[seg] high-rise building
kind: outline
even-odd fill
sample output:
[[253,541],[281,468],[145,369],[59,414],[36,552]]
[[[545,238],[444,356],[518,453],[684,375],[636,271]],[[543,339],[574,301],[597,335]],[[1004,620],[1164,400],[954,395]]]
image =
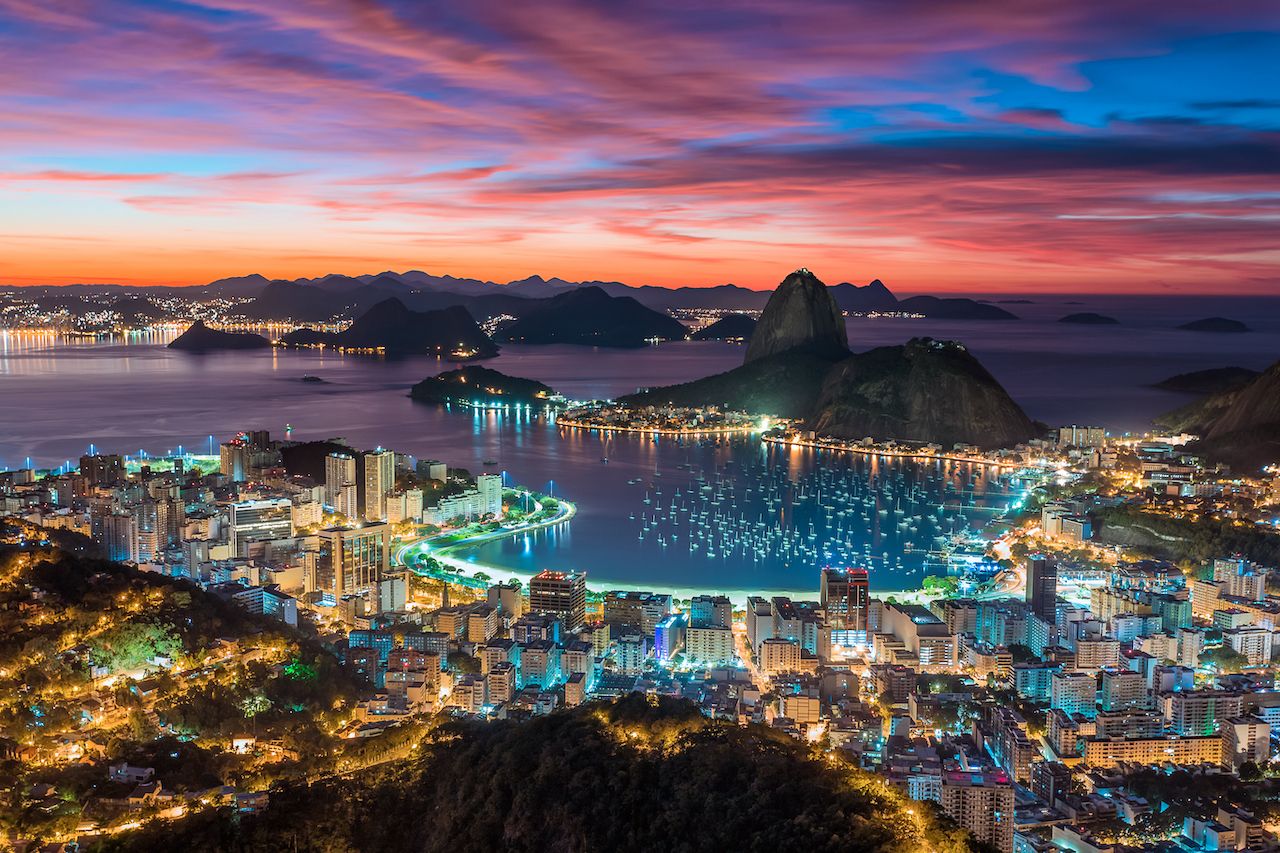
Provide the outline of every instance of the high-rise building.
[[1218,732],[1220,723],[1243,714],[1243,696],[1237,692],[1207,689],[1167,693],[1161,697],[1162,712],[1167,726],[1174,734],[1189,736],[1207,736]]
[[1026,600],[1032,613],[1051,623],[1056,623],[1057,577],[1057,562],[1050,556],[1042,554],[1034,554],[1027,557],[1026,570]]
[[1002,853],[1011,853],[1013,846],[1015,797],[1010,776],[1002,771],[988,771],[984,772],[956,770],[943,773],[941,793],[941,809],[958,824],[972,833],[978,841],[987,843]]
[[586,604],[586,574],[581,572],[561,572],[545,570],[531,578],[529,589],[530,609],[533,613],[551,614],[559,617],[568,631],[573,631],[585,624]]
[[139,556],[138,528],[136,519],[129,513],[112,513],[101,517],[101,540],[105,548],[107,559],[121,562],[138,561]]
[[823,568],[820,578],[820,602],[832,631],[832,643],[843,646],[864,646],[868,644],[868,629],[869,575],[867,570],[862,568]]
[[363,463],[363,517],[370,521],[385,521],[387,516],[386,505],[386,495],[395,487],[395,455],[393,451],[381,449],[364,453],[362,457]]
[[292,502],[287,497],[244,501],[232,504],[229,508],[230,536],[232,547],[238,553],[242,553],[248,542],[289,537],[292,533]]
[[689,613],[691,627],[731,628],[732,616],[732,605],[729,598],[725,596],[698,595],[691,599]]
[[347,483],[355,484],[356,479],[356,462],[353,456],[342,453],[329,453],[325,459],[325,502],[332,507],[337,507],[342,488]]
[[125,470],[122,457],[118,455],[105,455],[100,454],[81,456],[79,462],[79,472],[87,481],[89,485],[109,485],[124,479]]
[[372,591],[375,608],[378,604],[377,588],[379,582],[390,566],[390,529],[388,525],[374,522],[358,528],[344,527],[329,528],[319,532],[320,551],[317,560],[316,588],[338,599],[346,595],[360,594]]
[[243,482],[248,480],[251,468],[252,450],[250,443],[242,436],[220,445],[220,473],[235,482]]
[[360,516],[358,497],[358,488],[355,482],[343,483],[340,489],[337,500],[334,507],[337,512],[352,521],[358,520]]

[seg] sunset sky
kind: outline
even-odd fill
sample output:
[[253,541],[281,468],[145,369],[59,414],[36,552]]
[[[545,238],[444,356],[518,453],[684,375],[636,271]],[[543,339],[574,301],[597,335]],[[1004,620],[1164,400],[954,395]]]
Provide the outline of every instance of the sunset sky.
[[902,292],[1280,292],[1280,4],[1274,2],[810,2],[582,2],[539,0],[391,3],[372,0],[223,0],[135,3],[112,0],[0,0],[0,283],[104,282],[189,284],[256,271],[276,278],[415,269],[503,281],[533,274],[645,284],[771,286],[793,267],[808,266],[829,282],[880,279]]

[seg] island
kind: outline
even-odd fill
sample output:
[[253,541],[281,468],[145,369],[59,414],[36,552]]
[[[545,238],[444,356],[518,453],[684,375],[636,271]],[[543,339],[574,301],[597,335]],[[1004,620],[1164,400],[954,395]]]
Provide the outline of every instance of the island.
[[168,348],[192,352],[207,352],[221,350],[241,350],[270,348],[271,344],[265,337],[251,333],[227,332],[210,328],[202,320],[198,320],[177,338],[168,344]]
[[563,405],[564,400],[545,384],[531,379],[508,376],[498,371],[478,366],[472,366],[445,372],[425,379],[414,385],[409,394],[413,400],[439,404],[457,404],[479,407],[491,407]]
[[1153,384],[1154,388],[1180,393],[1206,395],[1237,389],[1259,376],[1259,371],[1237,366],[1219,367],[1179,374],[1165,379]]
[[1119,321],[1115,318],[1109,316],[1091,312],[1082,312],[1065,315],[1056,322],[1070,324],[1093,325],[1118,325]]
[[1238,320],[1220,317],[1211,317],[1197,320],[1177,326],[1178,330],[1215,333],[1244,333],[1252,331],[1250,327]]

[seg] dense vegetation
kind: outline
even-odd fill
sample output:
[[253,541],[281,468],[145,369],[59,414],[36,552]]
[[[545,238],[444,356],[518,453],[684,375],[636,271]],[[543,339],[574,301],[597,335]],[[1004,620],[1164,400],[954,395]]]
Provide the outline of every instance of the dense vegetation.
[[759,727],[744,728],[706,719],[689,703],[636,695],[608,704],[594,704],[521,723],[448,721],[428,736],[421,757],[351,778],[277,789],[263,814],[234,816],[220,811],[201,812],[171,826],[150,828],[103,843],[99,850],[212,849],[235,851],[364,851],[370,853],[409,851],[726,851],[934,851],[950,853],[976,849],[967,835],[919,806],[910,814],[901,798],[874,778],[839,760],[824,760],[791,739]]
[[1199,562],[1237,553],[1265,565],[1280,564],[1280,533],[1258,525],[1226,519],[1182,517],[1148,511],[1124,505],[1096,510],[1092,514],[1098,524],[1097,537],[1104,542],[1120,544],[1146,551],[1157,557],[1179,561]]

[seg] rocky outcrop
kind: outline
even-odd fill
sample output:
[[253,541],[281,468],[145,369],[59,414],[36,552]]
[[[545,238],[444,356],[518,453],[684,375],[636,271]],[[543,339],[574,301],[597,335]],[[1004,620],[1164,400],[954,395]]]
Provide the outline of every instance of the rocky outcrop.
[[745,359],[746,363],[792,351],[800,351],[827,357],[838,357],[848,352],[848,338],[842,314],[833,297],[823,283],[807,269],[800,269],[788,275],[771,295],[749,343]]
[[877,348],[842,361],[828,372],[807,425],[819,434],[850,438],[866,437],[938,443],[944,446],[965,443],[987,448],[1012,446],[1034,437],[1039,430],[984,367],[959,343],[918,337],[901,346]]
[[257,334],[227,332],[210,328],[202,321],[198,320],[177,338],[168,344],[168,348],[193,352],[206,352],[220,350],[238,350],[267,348],[272,344],[265,338]]

